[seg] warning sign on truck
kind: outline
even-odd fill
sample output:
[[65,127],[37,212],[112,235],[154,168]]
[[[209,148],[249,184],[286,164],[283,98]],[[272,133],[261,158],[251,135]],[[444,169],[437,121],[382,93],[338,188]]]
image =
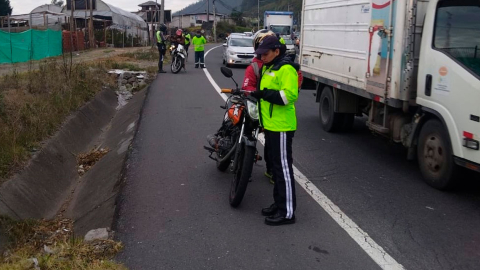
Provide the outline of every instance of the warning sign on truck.
[[439,69],[439,76],[437,81],[436,79],[434,90],[437,93],[443,95],[448,95],[450,92],[450,83],[448,73],[448,69],[444,66]]

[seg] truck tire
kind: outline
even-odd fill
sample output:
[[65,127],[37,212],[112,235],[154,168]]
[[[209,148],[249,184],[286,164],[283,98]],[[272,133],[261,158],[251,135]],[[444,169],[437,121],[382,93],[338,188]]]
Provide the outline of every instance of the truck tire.
[[325,87],[322,92],[319,102],[319,115],[322,127],[325,131],[330,132],[335,132],[339,130],[342,126],[344,122],[344,115],[339,113],[334,113],[334,99],[332,89],[329,87]]
[[419,137],[417,152],[418,163],[425,182],[429,185],[440,190],[447,190],[452,188],[456,184],[455,179],[456,172],[458,168],[453,159],[453,153],[448,134],[446,130],[440,121],[436,119],[431,119],[426,122],[422,128]]

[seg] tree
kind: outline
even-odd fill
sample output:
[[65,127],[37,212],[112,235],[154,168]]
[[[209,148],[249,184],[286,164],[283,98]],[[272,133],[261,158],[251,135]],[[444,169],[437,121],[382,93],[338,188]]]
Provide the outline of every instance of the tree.
[[10,0],[0,0],[0,16],[4,16],[11,15],[12,11],[12,7],[10,5]]
[[62,7],[64,3],[64,1],[62,0],[52,0],[51,3],[52,4],[56,5],[57,6]]
[[243,13],[238,11],[235,9],[234,9],[231,14],[231,19],[235,22],[237,26],[246,26],[245,22],[243,18]]

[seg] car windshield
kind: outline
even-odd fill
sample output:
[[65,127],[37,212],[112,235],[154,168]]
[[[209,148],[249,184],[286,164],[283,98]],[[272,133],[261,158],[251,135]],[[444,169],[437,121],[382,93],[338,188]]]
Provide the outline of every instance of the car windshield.
[[271,25],[270,28],[274,33],[279,33],[281,35],[290,35],[290,26],[279,26]]
[[230,41],[230,46],[239,47],[252,47],[252,39],[242,38],[232,38]]
[[293,45],[293,43],[294,45],[293,40],[289,39],[284,39],[285,43],[285,45]]

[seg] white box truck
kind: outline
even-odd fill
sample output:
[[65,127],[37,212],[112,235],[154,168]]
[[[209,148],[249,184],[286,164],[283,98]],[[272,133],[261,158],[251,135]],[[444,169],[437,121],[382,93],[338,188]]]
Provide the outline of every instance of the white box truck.
[[276,33],[278,33],[282,36],[288,36],[289,38],[293,30],[293,12],[283,11],[265,11],[264,16],[264,27]]
[[422,176],[428,184],[438,189],[448,189],[459,179],[458,165],[480,172],[480,15],[480,0],[304,0],[302,11],[300,62],[302,71],[306,79],[316,89],[316,100],[319,104],[319,117],[323,129],[330,132],[350,129],[356,116],[368,115],[367,126],[372,130],[408,147],[408,159],[417,158]]

